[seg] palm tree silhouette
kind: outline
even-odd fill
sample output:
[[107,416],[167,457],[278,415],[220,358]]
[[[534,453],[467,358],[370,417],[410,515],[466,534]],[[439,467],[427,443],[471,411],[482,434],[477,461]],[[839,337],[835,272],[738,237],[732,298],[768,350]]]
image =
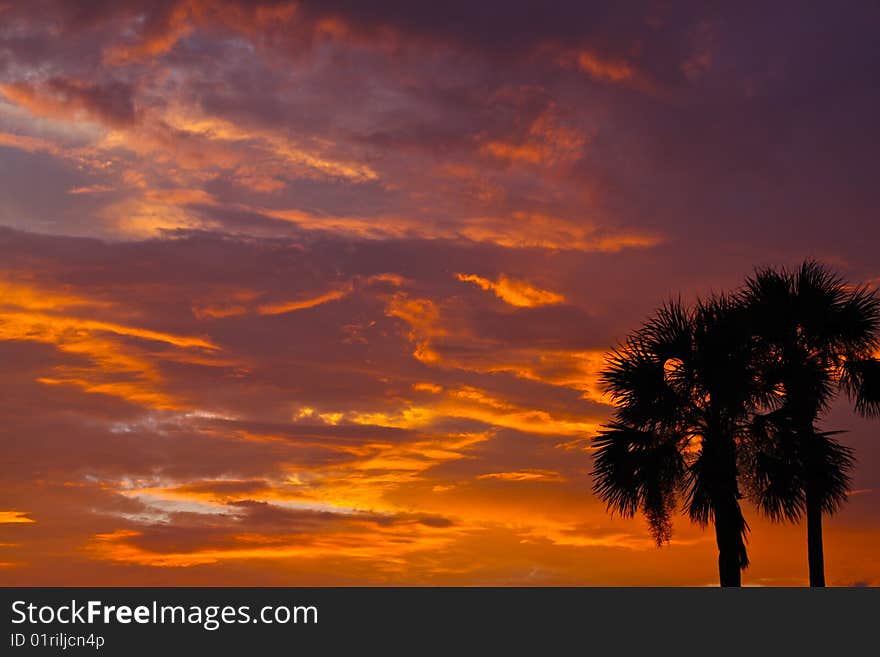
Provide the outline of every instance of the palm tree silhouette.
[[807,261],[797,270],[762,268],[748,279],[741,299],[763,355],[762,376],[776,387],[777,403],[772,411],[754,417],[750,433],[750,450],[746,450],[751,493],[760,509],[773,519],[797,521],[806,515],[807,525],[810,586],[825,586],[822,532],[822,515],[835,513],[846,499],[851,481],[850,475],[854,462],[851,451],[833,438],[838,433],[817,430],[817,423],[841,388],[854,400],[856,411],[865,416],[880,414],[880,363],[871,356],[880,343],[880,299],[865,287],[852,287],[827,267],[815,261]]
[[748,566],[746,539],[748,527],[742,513],[738,480],[738,444],[750,425],[751,412],[769,403],[772,391],[762,388],[763,379],[755,369],[754,344],[745,308],[737,297],[720,295],[698,303],[688,310],[679,302],[666,304],[642,327],[611,353],[601,379],[617,407],[614,420],[594,438],[594,490],[610,510],[631,518],[638,510],[645,514],[658,545],[670,539],[671,515],[680,498],[691,520],[702,526],[715,523],[720,586],[740,586],[742,569]]

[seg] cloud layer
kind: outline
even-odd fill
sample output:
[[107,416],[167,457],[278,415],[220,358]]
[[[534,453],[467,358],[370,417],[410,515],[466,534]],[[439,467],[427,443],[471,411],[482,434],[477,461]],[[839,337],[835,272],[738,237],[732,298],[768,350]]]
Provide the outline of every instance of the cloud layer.
[[[610,413],[596,378],[606,352],[665,298],[734,287],[753,266],[821,257],[857,280],[878,280],[875,171],[877,12],[867,6],[841,11],[783,4],[768,8],[718,8],[699,3],[442,3],[189,0],[84,2],[0,3],[0,434],[0,582],[11,584],[703,584],[715,581],[712,537],[680,521],[671,546],[656,550],[642,522],[609,518],[591,494],[589,438]],[[827,529],[827,568],[832,582],[880,581],[876,555],[880,458],[872,427],[838,408],[830,419],[859,453],[858,494]],[[745,577],[755,583],[804,583],[803,528],[771,526],[750,513],[752,566]]]

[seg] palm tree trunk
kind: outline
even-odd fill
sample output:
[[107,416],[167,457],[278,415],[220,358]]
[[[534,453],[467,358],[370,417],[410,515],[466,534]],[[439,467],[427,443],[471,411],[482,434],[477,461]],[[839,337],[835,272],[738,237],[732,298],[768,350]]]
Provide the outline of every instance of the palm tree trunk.
[[[745,551],[741,531],[741,513],[735,501],[733,505],[727,504],[724,509],[717,509],[715,515],[716,540],[719,553],[718,559],[720,587],[741,587],[742,556]],[[739,516],[740,522],[736,522]]]
[[746,525],[739,503],[740,496],[737,481],[737,465],[736,444],[731,423],[715,418],[716,431],[708,432],[704,439],[703,450],[712,479],[711,494],[717,545],[719,553],[718,559],[720,586],[725,587],[741,587],[741,571],[747,566],[748,562],[744,539]]
[[808,544],[808,555],[810,587],[825,587],[823,540],[822,533],[822,510],[814,496],[807,491],[806,501]]
[[741,587],[741,571],[746,562],[743,534],[744,521],[738,500],[739,495],[736,478],[734,441],[729,441],[722,453],[723,457],[719,465],[717,487],[714,492],[714,514],[717,546],[719,553],[718,559],[720,584],[723,587]]

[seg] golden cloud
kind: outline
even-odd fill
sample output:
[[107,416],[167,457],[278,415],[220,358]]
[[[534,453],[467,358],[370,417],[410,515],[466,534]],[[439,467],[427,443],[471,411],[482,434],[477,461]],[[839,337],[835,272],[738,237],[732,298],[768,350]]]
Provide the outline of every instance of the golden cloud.
[[[411,297],[402,291],[390,298],[386,307],[386,314],[404,321],[409,327],[406,337],[414,346],[413,356],[424,364],[450,369],[458,369],[482,373],[507,372],[521,378],[580,391],[584,399],[607,405],[612,403],[602,388],[599,373],[605,365],[606,352],[602,350],[567,350],[532,347],[508,347],[490,344],[482,351],[471,350],[463,356],[453,349],[445,350],[441,341],[476,343],[477,337],[444,325],[438,304],[430,299]],[[545,300],[547,291],[529,287],[532,300],[536,294]],[[508,294],[520,287],[501,287]],[[491,290],[492,281],[482,279]]]
[[480,147],[481,153],[505,160],[533,165],[553,166],[559,164],[574,162],[580,157],[589,137],[573,127],[567,126],[557,117],[553,107],[532,122],[524,135],[518,139],[488,141]]
[[257,309],[258,313],[262,315],[276,315],[310,308],[343,298],[352,292],[352,286],[347,286],[341,289],[332,290],[312,298],[279,302],[261,305]]
[[21,524],[34,523],[36,521],[28,517],[27,512],[11,511],[0,511],[0,524]]
[[635,73],[634,68],[628,62],[618,59],[605,59],[600,57],[594,53],[589,51],[581,51],[577,53],[576,61],[580,69],[596,79],[613,82],[621,82],[632,79]]
[[565,481],[565,477],[557,472],[547,470],[535,469],[528,469],[514,471],[494,472],[478,475],[477,479],[486,480],[495,480],[517,482],[530,482],[534,481],[551,482],[560,482]]
[[[90,364],[83,366],[60,365],[51,373],[37,378],[40,382],[49,385],[73,385],[89,392],[107,394],[156,408],[179,408],[181,403],[161,390],[162,379],[156,366],[157,353],[147,345],[162,344],[185,350],[193,349],[212,353],[220,349],[206,338],[181,335],[80,316],[81,312],[107,309],[108,303],[24,284],[4,283],[0,288],[4,294],[0,306],[0,340],[17,340],[38,342],[52,345],[61,352],[87,358]],[[119,338],[132,338],[145,344],[142,348]]]
[[456,278],[461,281],[474,283],[483,290],[491,291],[499,298],[511,305],[518,307],[533,307],[563,303],[566,299],[563,295],[536,287],[527,282],[509,277],[502,273],[495,282],[474,274],[468,274],[456,273]]
[[497,427],[507,428],[534,434],[559,436],[593,434],[597,431],[602,420],[598,418],[583,418],[575,416],[559,417],[541,409],[525,408],[498,398],[484,390],[467,386],[444,391],[442,399],[426,405],[410,405],[393,412],[356,412],[344,414],[354,423],[407,429],[420,429],[429,428],[442,419],[452,418],[473,420]]

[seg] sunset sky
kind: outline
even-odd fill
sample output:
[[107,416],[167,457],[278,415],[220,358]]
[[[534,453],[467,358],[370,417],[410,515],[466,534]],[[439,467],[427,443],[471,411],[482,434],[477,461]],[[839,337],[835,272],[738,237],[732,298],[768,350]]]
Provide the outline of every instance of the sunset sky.
[[[591,492],[589,439],[612,412],[596,380],[606,352],[663,301],[736,287],[755,265],[794,265],[807,256],[820,258],[854,281],[880,283],[880,200],[878,196],[880,9],[872,3],[711,3],[693,2],[383,1],[107,0],[90,2],[0,0],[0,585],[716,585],[715,537],[678,516],[671,545],[656,549],[643,519],[611,518]],[[880,584],[880,422],[859,420],[840,402],[827,422],[856,450],[859,463],[849,504],[824,526],[828,584]],[[807,580],[805,527],[771,524],[746,506],[751,532],[744,584],[803,585]]]

